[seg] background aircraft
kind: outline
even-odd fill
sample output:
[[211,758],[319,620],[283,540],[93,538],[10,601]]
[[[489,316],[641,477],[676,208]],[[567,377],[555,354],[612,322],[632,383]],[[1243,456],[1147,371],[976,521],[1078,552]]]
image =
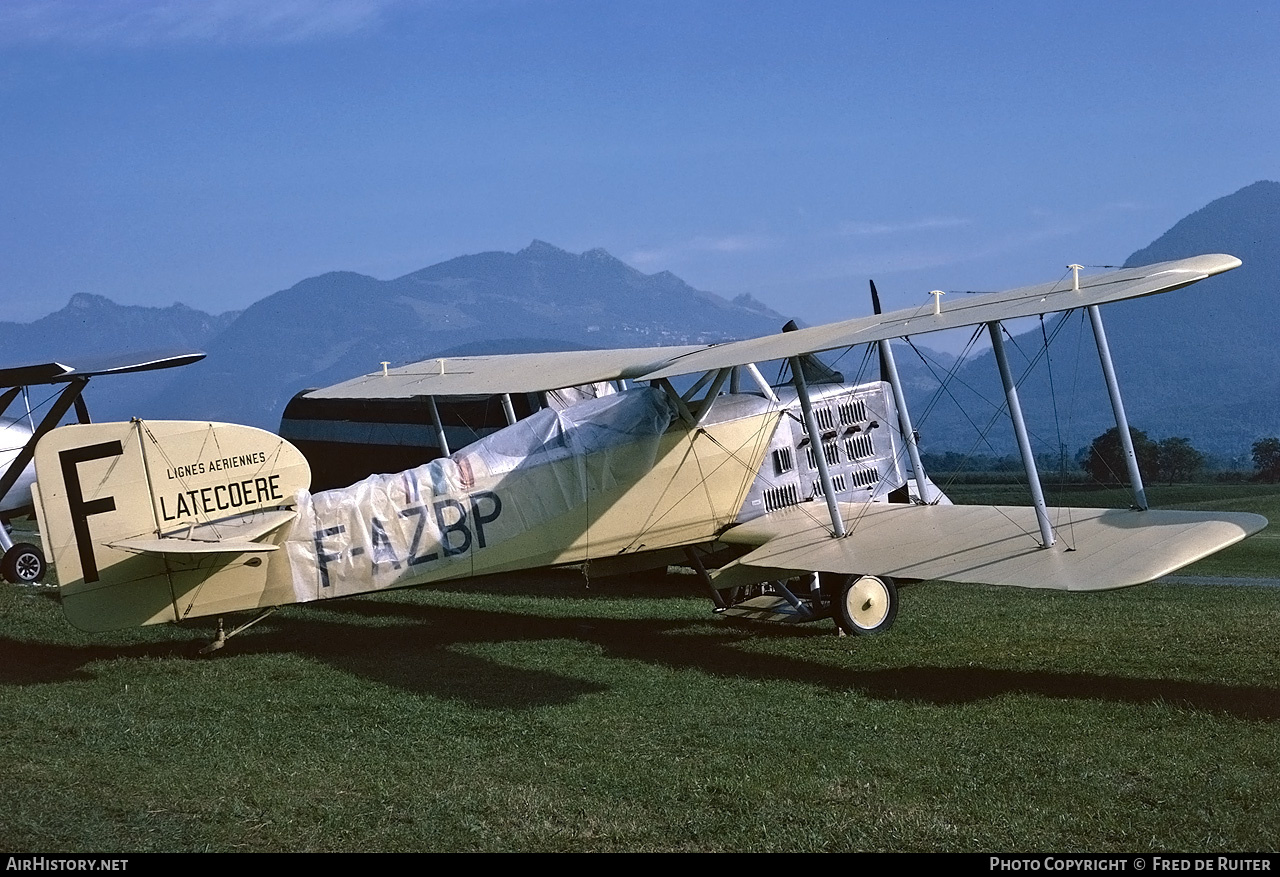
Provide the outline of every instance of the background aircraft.
[[[1079,590],[1117,588],[1151,580],[1243,538],[1267,524],[1255,514],[1147,510],[1136,464],[1129,467],[1139,508],[1126,510],[1062,509],[1056,525],[1045,504],[1002,338],[1002,320],[1080,308],[1089,310],[1121,435],[1129,434],[1098,309],[1099,304],[1177,289],[1240,265],[1231,255],[1209,255],[1081,278],[964,299],[719,345],[436,359],[380,371],[310,394],[331,399],[379,397],[419,400],[442,457],[404,472],[374,475],[352,486],[311,494],[309,463],[292,444],[267,431],[227,424],[164,421],[73,425],[52,432],[37,446],[35,501],[41,529],[58,571],[63,610],[74,625],[92,631],[174,621],[536,567],[580,563],[609,572],[679,559],[697,570],[721,612],[771,620],[806,621],[833,616],[846,633],[875,633],[889,628],[898,610],[894,577]],[[990,334],[1033,498],[1030,508],[943,505],[923,471],[888,339],[968,325],[984,325]],[[493,395],[502,400],[508,425],[452,452],[436,399]],[[818,351],[874,343],[885,356],[887,382],[817,384],[805,358]],[[790,362],[790,386],[770,386],[753,364],[774,359]],[[520,419],[509,400],[518,393],[542,399],[539,409]],[[587,387],[571,393],[551,405],[547,391]],[[682,392],[672,380],[697,376]]]
[[[0,368],[0,453],[0,549],[0,574],[13,583],[38,582],[46,570],[46,560],[39,547],[30,543],[14,543],[8,531],[11,518],[33,513],[32,487],[35,481],[35,470],[32,462],[36,445],[41,438],[57,426],[73,407],[80,423],[90,423],[89,412],[82,394],[91,377],[153,370],[174,367],[199,361],[205,354],[194,352],[153,351],[88,359],[78,357],[76,366],[58,362],[39,363]],[[50,397],[32,404],[30,389],[36,386],[58,387]],[[17,417],[10,412],[20,400]]]

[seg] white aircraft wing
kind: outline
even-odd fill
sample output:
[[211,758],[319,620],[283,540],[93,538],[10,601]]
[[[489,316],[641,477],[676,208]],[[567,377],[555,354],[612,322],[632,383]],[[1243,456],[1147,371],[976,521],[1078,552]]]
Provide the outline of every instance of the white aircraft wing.
[[875,573],[906,579],[938,579],[958,582],[1078,591],[1107,590],[1151,581],[1228,546],[1266,527],[1267,519],[1250,513],[1056,508],[1059,543],[1049,548],[1040,547],[1035,511],[1029,507],[957,506],[855,505],[841,503],[841,510],[850,532],[844,539],[832,538],[829,518],[812,508],[794,507],[732,528],[720,538],[725,542],[759,546],[712,576],[717,589],[786,578],[814,571],[847,574]]
[[427,360],[366,375],[308,393],[309,398],[408,398],[427,395],[440,396],[537,392],[618,379],[635,379],[686,354],[701,350],[703,346],[664,347],[448,357]]
[[19,365],[6,367],[0,366],[0,387],[7,388],[67,382],[79,378],[157,370],[191,364],[204,358],[205,354],[201,352],[163,350],[105,356],[76,358],[67,363],[56,361],[45,363],[23,363]]
[[1078,290],[1070,277],[1055,283],[1043,284],[997,293],[967,296],[957,301],[943,301],[940,314],[934,314],[932,301],[915,308],[801,329],[797,331],[711,346],[675,358],[662,367],[638,377],[647,380],[792,357],[876,341],[1067,310],[1170,291],[1240,266],[1242,261],[1231,255],[1215,254],[1080,277]]

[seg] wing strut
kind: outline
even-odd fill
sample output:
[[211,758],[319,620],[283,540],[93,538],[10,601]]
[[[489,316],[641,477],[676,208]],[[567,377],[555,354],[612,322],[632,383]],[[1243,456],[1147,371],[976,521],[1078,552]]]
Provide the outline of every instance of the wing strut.
[[1055,541],[1037,468],[1033,455],[1015,384],[1008,362],[1001,334],[1001,325],[999,321],[991,321],[987,326],[1003,384],[1016,438],[1027,476],[1044,548],[1052,547]]
[[[877,341],[880,360],[881,378],[890,384],[898,414],[899,428],[911,462],[918,495],[923,504],[931,504],[933,500],[920,456],[916,436],[907,406],[906,400],[889,339]],[[881,314],[879,298],[874,281],[870,281],[874,313]]]
[[1103,372],[1115,417],[1118,435],[1123,449],[1137,508],[1146,511],[1148,505],[1132,439],[1099,309],[1097,305],[1089,305],[1087,309],[1092,326]]
[[821,434],[818,429],[800,357],[789,358],[794,383],[801,405],[804,422],[817,468],[826,503],[828,507],[835,537],[841,538],[846,535],[824,449]]
[[501,402],[505,417],[508,425],[513,425],[517,422],[517,418],[514,409],[510,393],[503,393],[501,396]]
[[23,390],[23,386],[15,386],[6,390],[3,395],[0,395],[0,415],[4,414],[12,403]]
[[428,395],[426,399],[432,422],[436,432],[437,440],[440,452],[440,456],[447,457],[451,454],[434,395]]
[[726,368],[718,371],[705,397],[694,414],[696,425],[701,426],[709,414],[724,384],[734,370],[733,368]]
[[752,380],[753,380],[766,398],[774,405],[781,405],[780,401],[773,389],[753,362],[744,366]]

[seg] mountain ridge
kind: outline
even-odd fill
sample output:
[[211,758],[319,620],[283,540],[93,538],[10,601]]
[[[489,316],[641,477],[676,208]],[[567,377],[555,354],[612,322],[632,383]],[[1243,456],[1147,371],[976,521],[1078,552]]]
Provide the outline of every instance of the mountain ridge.
[[332,272],[307,279],[252,304],[211,344],[207,360],[189,368],[152,403],[161,416],[190,416],[190,400],[197,400],[203,415],[275,429],[284,405],[299,390],[333,383],[377,370],[383,361],[399,364],[429,358],[441,351],[503,339],[524,339],[543,345],[552,341],[572,346],[606,348],[716,342],[777,331],[785,319],[751,299],[751,308],[691,287],[669,272],[646,275],[598,248],[576,255],[537,239],[517,254],[493,251],[456,257],[387,281],[349,272]]

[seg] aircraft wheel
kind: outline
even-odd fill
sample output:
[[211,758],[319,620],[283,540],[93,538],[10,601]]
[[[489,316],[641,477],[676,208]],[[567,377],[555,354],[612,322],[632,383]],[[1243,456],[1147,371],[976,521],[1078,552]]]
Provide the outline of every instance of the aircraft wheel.
[[896,586],[893,580],[886,576],[843,576],[831,590],[834,614],[837,625],[849,635],[871,635],[885,632],[892,626],[896,618],[899,603]]
[[46,571],[46,560],[38,547],[29,543],[16,543],[0,558],[0,570],[7,581],[17,584],[27,584],[41,581]]

